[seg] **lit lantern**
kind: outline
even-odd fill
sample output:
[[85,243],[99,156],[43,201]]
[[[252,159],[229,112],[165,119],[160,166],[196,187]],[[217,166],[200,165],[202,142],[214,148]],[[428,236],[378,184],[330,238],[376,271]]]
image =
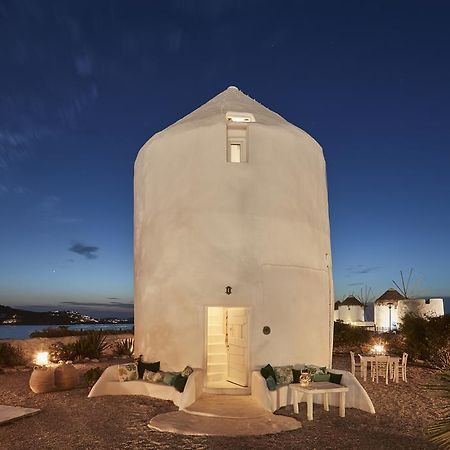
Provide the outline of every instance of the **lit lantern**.
[[48,363],[49,365],[49,353],[47,352],[38,352],[36,355],[35,362],[36,364],[42,366],[46,366]]
[[377,344],[373,346],[373,353],[378,354],[376,355],[381,355],[385,353],[385,349],[384,345],[380,344]]
[[311,377],[308,372],[302,372],[299,379],[300,386],[305,387],[309,386],[309,385],[311,381]]

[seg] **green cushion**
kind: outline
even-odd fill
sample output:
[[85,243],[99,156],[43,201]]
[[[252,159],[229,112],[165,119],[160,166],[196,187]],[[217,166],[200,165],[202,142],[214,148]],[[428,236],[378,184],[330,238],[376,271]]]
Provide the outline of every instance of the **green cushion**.
[[140,378],[142,379],[145,370],[147,370],[153,372],[158,372],[160,369],[160,361],[150,363],[144,362],[143,361],[139,359],[137,364],[139,377]]
[[266,380],[266,384],[269,390],[272,391],[276,390],[276,386],[277,384],[274,378],[275,377],[269,376]]
[[293,375],[293,383],[299,383],[299,380],[302,370],[292,369]]
[[273,367],[269,364],[268,363],[265,367],[261,368],[260,372],[263,377],[267,380],[268,376],[272,376],[275,381],[276,377],[275,374]]
[[167,385],[173,386],[174,379],[176,378],[177,374],[178,373],[166,372],[163,377],[163,383]]
[[313,381],[318,382],[330,381],[330,374],[316,373],[313,377]]
[[342,376],[342,374],[338,374],[329,372],[330,378],[330,380],[328,380],[332,383],[339,384],[341,384]]
[[176,375],[173,381],[173,385],[178,392],[183,392],[188,378],[181,375],[181,373]]

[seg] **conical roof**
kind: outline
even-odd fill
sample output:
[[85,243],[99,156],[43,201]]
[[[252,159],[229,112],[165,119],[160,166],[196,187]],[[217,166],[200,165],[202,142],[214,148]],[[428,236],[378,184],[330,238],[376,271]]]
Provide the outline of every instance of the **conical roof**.
[[282,117],[248,96],[234,86],[230,86],[225,90],[217,95],[195,110],[156,135],[152,139],[162,134],[170,133],[174,133],[203,126],[211,125],[222,122],[226,122],[226,115],[228,112],[249,113],[253,115],[256,123],[264,125],[281,127],[292,132],[308,137],[318,145],[316,141],[304,131],[288,122]]
[[363,305],[355,296],[351,295],[350,294],[342,303],[342,305],[349,306],[360,306],[362,307]]
[[391,288],[387,290],[374,302],[377,304],[390,303],[394,303],[398,301],[399,300],[403,300],[406,298],[395,289]]
[[338,310],[339,306],[342,304],[341,301],[339,301],[339,300],[335,302],[334,306],[334,310]]

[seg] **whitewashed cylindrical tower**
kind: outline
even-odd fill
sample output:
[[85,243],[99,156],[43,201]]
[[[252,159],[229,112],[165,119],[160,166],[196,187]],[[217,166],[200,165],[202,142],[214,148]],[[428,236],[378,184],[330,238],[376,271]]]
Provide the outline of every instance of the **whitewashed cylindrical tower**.
[[338,307],[339,311],[339,320],[341,320],[345,323],[364,322],[364,306],[357,298],[350,294]]
[[400,300],[398,303],[398,325],[401,326],[403,321],[404,314],[410,313],[420,317],[438,317],[444,315],[444,307],[442,298],[431,298],[427,299],[421,298],[423,299],[410,299]]
[[[320,145],[306,133],[231,86],[195,111],[151,138],[140,150],[135,163],[135,340],[137,352],[149,360],[160,360],[162,368],[180,370],[186,365],[206,368],[208,348],[218,344],[208,340],[213,328],[216,334],[225,333],[227,349],[233,342],[236,348],[245,340],[247,347],[242,350],[248,370],[269,363],[276,365],[302,363],[330,365],[333,313],[330,238],[325,162]],[[215,316],[215,323],[208,328],[208,307],[235,308],[234,314]],[[240,325],[239,308],[246,309],[246,320]],[[240,359],[235,355],[228,355],[228,361]],[[232,327],[224,321],[234,321]]]
[[374,303],[374,319],[376,330],[382,332],[386,332],[396,330],[398,326],[398,301],[406,298],[396,290],[392,288],[384,292]]

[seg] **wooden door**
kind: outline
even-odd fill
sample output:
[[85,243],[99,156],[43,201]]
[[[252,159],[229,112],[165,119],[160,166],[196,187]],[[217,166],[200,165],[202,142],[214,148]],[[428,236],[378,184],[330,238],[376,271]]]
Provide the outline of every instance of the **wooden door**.
[[227,380],[241,386],[248,386],[248,314],[246,308],[228,308],[226,317],[227,329],[226,339],[227,343],[228,363]]

